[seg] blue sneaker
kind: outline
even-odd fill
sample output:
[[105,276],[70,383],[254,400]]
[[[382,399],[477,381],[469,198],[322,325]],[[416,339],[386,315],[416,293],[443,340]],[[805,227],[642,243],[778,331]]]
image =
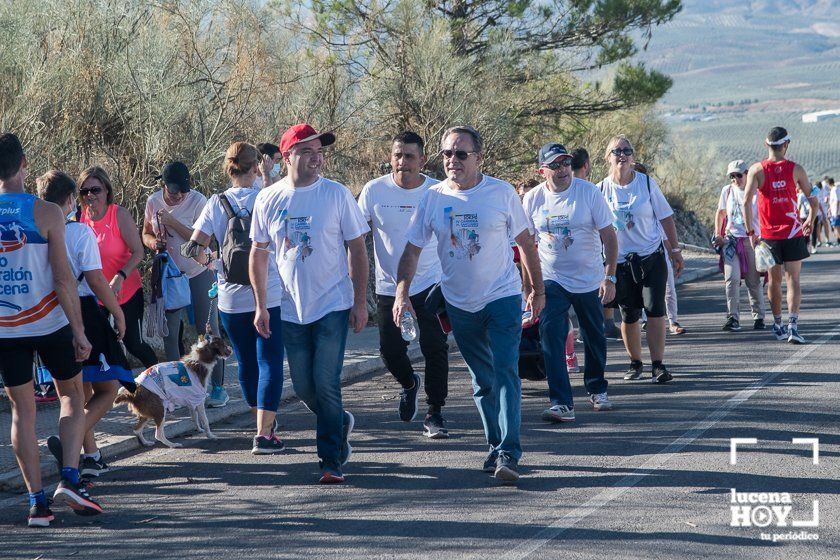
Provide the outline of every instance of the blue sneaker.
[[788,332],[788,337],[787,342],[795,344],[805,344],[805,340],[798,332],[798,328],[796,323],[789,323],[787,330]]
[[774,322],[772,326],[772,331],[777,340],[782,341],[787,340],[788,336],[788,332],[787,328],[784,324]]
[[345,410],[344,414],[343,435],[342,446],[340,455],[341,465],[346,465],[352,455],[352,447],[349,442],[349,437],[353,430],[355,422],[354,416],[350,412]]
[[418,403],[421,380],[419,375],[415,373],[413,374],[414,382],[414,387],[410,389],[403,389],[400,394],[399,413],[400,419],[406,422],[411,422],[416,416],[418,408]]
[[213,385],[210,395],[207,398],[205,402],[206,406],[210,408],[217,408],[224,407],[229,402],[230,398],[224,387],[220,385]]

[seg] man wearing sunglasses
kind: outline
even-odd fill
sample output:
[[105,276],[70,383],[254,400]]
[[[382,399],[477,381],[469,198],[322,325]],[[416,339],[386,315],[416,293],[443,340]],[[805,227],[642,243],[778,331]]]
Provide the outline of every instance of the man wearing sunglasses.
[[[406,233],[411,217],[425,194],[438,181],[420,173],[426,162],[423,139],[415,133],[407,131],[395,136],[391,144],[390,160],[392,172],[366,183],[359,197],[359,206],[366,220],[371,223],[374,243],[377,306],[379,318],[380,354],[385,366],[402,386],[398,411],[400,420],[411,422],[417,414],[421,378],[414,371],[407,352],[408,343],[402,338],[399,327],[389,320],[396,292],[398,263],[406,243]],[[425,361],[424,384],[428,407],[424,422],[424,435],[433,439],[449,438],[441,410],[445,403],[448,385],[448,348],[446,335],[442,330],[435,314],[427,310],[423,304],[432,288],[440,279],[440,263],[436,250],[436,245],[433,241],[423,248],[410,292],[419,331],[419,343]]]
[[480,169],[483,159],[483,142],[477,130],[467,125],[449,128],[441,137],[441,154],[447,179],[429,189],[413,216],[408,231],[406,245],[399,264],[393,319],[397,324],[405,312],[415,313],[410,298],[410,290],[422,249],[435,238],[442,269],[441,287],[455,338],[472,376],[475,402],[481,416],[490,449],[482,468],[502,481],[513,482],[519,479],[518,463],[521,453],[519,433],[521,388],[518,372],[519,345],[521,332],[522,281],[513,261],[510,239],[514,239],[519,248],[523,266],[530,281],[524,286],[528,309],[536,316],[543,310],[545,296],[539,262],[527,217],[512,185],[481,173]]
[[[768,158],[752,165],[747,174],[743,213],[746,224],[752,224],[755,212],[750,202],[756,194],[761,235],[761,240],[769,246],[776,263],[769,271],[768,293],[774,318],[773,333],[777,340],[786,340],[797,345],[806,342],[798,332],[798,317],[801,301],[800,275],[802,260],[808,257],[807,237],[815,225],[819,210],[817,198],[812,195],[812,186],[803,167],[785,158],[791,138],[783,127],[774,127],[768,134],[765,143],[768,149]],[[807,222],[800,221],[797,205],[797,189],[808,198],[810,216]],[[789,319],[787,327],[782,324],[782,266],[785,273]],[[747,232],[754,246],[758,240],[753,227]]]
[[[612,405],[607,396],[607,382],[604,377],[606,362],[606,341],[603,329],[602,306],[615,300],[617,237],[612,225],[613,214],[599,190],[590,182],[573,176],[572,167],[573,158],[560,143],[548,143],[539,152],[539,173],[546,179],[524,197],[523,204],[531,224],[536,232],[540,261],[545,283],[546,305],[540,317],[540,335],[545,361],[549,391],[550,407],[543,412],[543,419],[554,422],[567,422],[575,420],[572,390],[565,360],[565,345],[569,327],[568,314],[570,306],[574,308],[583,336],[585,351],[584,383],[594,409],[598,411],[611,409]],[[606,257],[606,264],[602,261],[601,246]]]
[[742,279],[746,281],[753,320],[753,330],[761,330],[765,329],[765,304],[759,274],[756,268],[753,243],[746,231],[753,230],[755,238],[759,230],[758,215],[755,197],[751,200],[754,213],[752,226],[747,228],[742,212],[748,167],[744,160],[736,160],[729,163],[727,172],[731,183],[722,188],[715,220],[715,236],[712,244],[721,251],[723,263],[727,309],[727,318],[723,327],[724,331],[740,331],[740,284]]

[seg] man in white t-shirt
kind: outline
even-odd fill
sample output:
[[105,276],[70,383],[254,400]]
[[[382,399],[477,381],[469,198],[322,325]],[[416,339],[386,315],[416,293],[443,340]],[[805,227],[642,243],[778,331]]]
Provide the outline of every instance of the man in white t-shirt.
[[410,298],[411,284],[417,270],[422,248],[435,238],[442,269],[441,287],[455,338],[472,376],[475,401],[481,416],[490,450],[482,468],[499,479],[512,482],[519,479],[518,461],[522,453],[519,436],[521,388],[518,372],[519,345],[521,333],[522,281],[513,262],[511,239],[515,239],[528,280],[525,286],[526,310],[538,315],[544,306],[545,296],[539,262],[527,217],[512,184],[481,174],[480,167],[483,160],[483,144],[480,134],[473,127],[460,126],[447,129],[441,140],[441,152],[447,179],[429,189],[412,218],[405,249],[399,264],[393,316],[396,325],[405,312],[414,313]]
[[[399,417],[409,423],[417,413],[421,377],[414,372],[407,352],[408,342],[402,338],[400,328],[390,319],[395,297],[398,263],[406,244],[406,235],[411,217],[428,189],[439,181],[420,173],[426,162],[423,139],[415,133],[406,131],[396,136],[391,144],[391,162],[392,172],[369,182],[363,187],[358,203],[364,217],[372,226],[375,262],[380,354],[386,367],[403,387],[400,397]],[[424,303],[431,289],[440,279],[441,270],[435,243],[430,243],[421,252],[416,275],[411,287],[410,296],[415,311],[420,345],[425,361],[425,390],[427,397],[428,410],[424,420],[424,434],[432,439],[447,438],[448,434],[441,411],[447,395],[448,381],[448,348],[446,337],[434,313],[427,310]]]
[[[550,407],[543,412],[543,419],[555,422],[569,422],[575,419],[571,384],[566,366],[565,345],[569,327],[568,314],[570,306],[574,308],[582,331],[585,349],[584,382],[594,410],[608,410],[613,407],[607,396],[607,382],[604,376],[606,361],[606,340],[603,329],[602,305],[612,302],[615,296],[617,240],[612,224],[614,217],[599,189],[586,180],[574,177],[571,169],[572,157],[561,143],[548,143],[539,152],[539,172],[546,180],[524,196],[523,205],[536,235],[546,294],[546,305],[540,317],[539,325],[549,390]],[[602,259],[602,245],[606,263]]]
[[355,332],[360,332],[367,324],[366,290],[369,264],[364,239],[369,228],[350,191],[345,186],[320,176],[323,159],[322,147],[333,144],[336,136],[330,132],[319,134],[310,125],[303,123],[290,127],[282,136],[279,146],[289,174],[258,195],[254,206],[251,234],[253,241],[250,263],[250,274],[256,301],[255,327],[263,339],[272,336],[267,301],[268,245],[274,243],[276,261],[283,284],[283,297],[281,301],[281,330],[295,392],[317,417],[317,450],[322,471],[320,483],[342,483],[344,479],[341,468],[350,458],[351,450],[348,440],[354,421],[353,416],[342,408],[340,380],[349,321]]

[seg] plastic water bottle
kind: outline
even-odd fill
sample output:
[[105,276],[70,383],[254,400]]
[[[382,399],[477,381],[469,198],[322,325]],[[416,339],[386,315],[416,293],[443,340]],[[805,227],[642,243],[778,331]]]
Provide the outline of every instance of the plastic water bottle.
[[400,329],[402,338],[406,341],[409,342],[413,341],[417,336],[417,331],[414,319],[410,312],[405,311],[400,321]]

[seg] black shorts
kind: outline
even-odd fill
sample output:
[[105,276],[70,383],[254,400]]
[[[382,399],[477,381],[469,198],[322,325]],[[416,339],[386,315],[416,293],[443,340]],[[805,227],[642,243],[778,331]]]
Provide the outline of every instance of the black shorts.
[[769,239],[761,240],[768,245],[776,263],[780,265],[786,262],[800,261],[810,256],[806,236],[794,237],[796,238],[775,240]]
[[643,278],[634,278],[630,265],[626,262],[618,265],[616,273],[616,296],[612,306],[620,309],[623,322],[630,324],[637,322],[641,317],[641,311],[643,307],[649,319],[666,316],[665,294],[668,278],[668,270],[664,250],[659,250],[640,261],[640,265],[643,272]]
[[13,387],[23,385],[33,380],[33,365],[35,351],[40,356],[41,360],[54,379],[61,380],[70,380],[81,372],[81,363],[76,362],[72,331],[69,324],[52,333],[46,335],[18,338],[0,338],[0,374],[6,387]]

